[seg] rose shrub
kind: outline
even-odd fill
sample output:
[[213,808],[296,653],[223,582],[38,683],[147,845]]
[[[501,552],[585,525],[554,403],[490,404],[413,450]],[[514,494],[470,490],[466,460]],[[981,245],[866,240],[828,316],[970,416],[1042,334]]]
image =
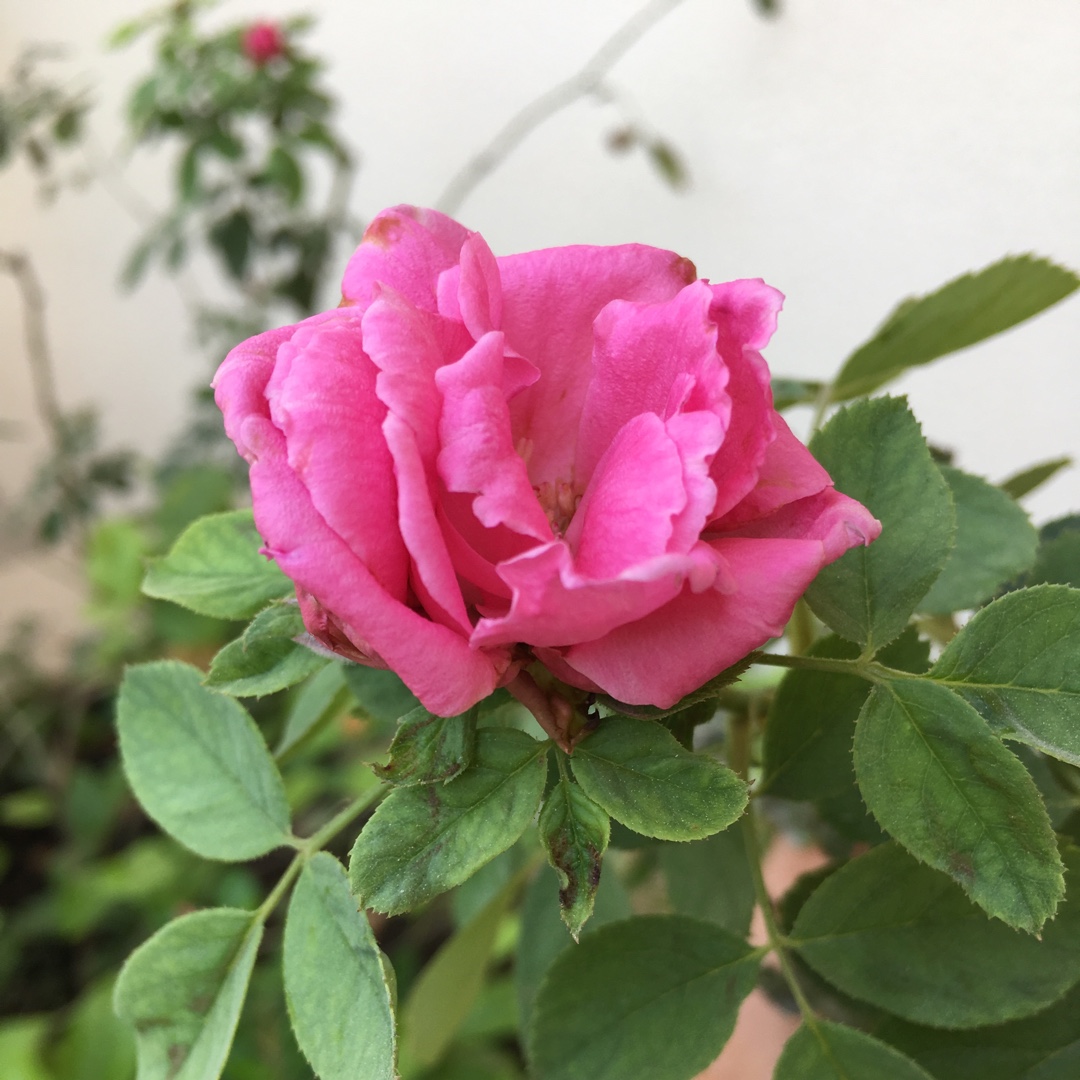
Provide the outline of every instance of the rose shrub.
[[772,406],[768,369],[760,353],[774,331],[782,295],[758,279],[709,284],[684,257],[642,245],[563,247],[495,258],[480,235],[433,211],[398,206],[378,215],[346,268],[341,307],[245,341],[228,355],[213,382],[228,434],[250,463],[255,522],[270,555],[295,584],[307,629],[325,646],[353,660],[394,670],[432,713],[459,714],[537,659],[565,683],[632,703],[667,707],[781,631],[799,597],[822,567],[879,534],[880,526],[863,506],[840,493]]

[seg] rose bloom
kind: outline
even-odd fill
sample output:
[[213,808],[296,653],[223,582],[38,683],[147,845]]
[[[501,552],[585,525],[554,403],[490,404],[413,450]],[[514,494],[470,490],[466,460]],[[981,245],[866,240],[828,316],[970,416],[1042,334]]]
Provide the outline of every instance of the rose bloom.
[[249,462],[255,519],[267,553],[295,583],[306,627],[318,641],[344,658],[395,671],[428,709],[443,716],[460,713],[501,685],[536,687],[521,668],[538,661],[565,684],[632,703],[667,707],[783,630],[797,600],[822,567],[878,535],[881,526],[863,506],[835,490],[829,477],[774,409],[762,349],[774,331],[783,296],[758,279],[709,284],[685,257],[643,245],[561,247],[496,258],[480,235],[434,211],[396,206],[375,218],[345,270],[341,307],[252,338],[231,351],[213,380],[228,435]]
[[242,37],[242,48],[245,55],[257,65],[262,65],[283,53],[285,48],[285,39],[277,24],[267,21],[255,22],[247,28]]

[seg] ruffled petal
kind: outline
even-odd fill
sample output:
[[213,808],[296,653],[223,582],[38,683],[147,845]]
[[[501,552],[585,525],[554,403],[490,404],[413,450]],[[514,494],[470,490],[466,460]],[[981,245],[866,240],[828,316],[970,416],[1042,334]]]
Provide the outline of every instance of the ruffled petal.
[[398,529],[412,560],[411,584],[421,604],[431,617],[468,636],[472,629],[450,555],[439,525],[432,496],[432,478],[425,466],[413,430],[400,418],[390,413],[383,422],[382,432],[391,455],[398,488]]
[[504,338],[501,332],[489,332],[459,360],[436,371],[434,380],[443,399],[439,427],[441,448],[437,460],[438,472],[450,492],[475,494],[471,509],[480,523],[489,529],[502,525],[539,542],[552,541],[552,531],[533,490],[524,463],[515,451],[507,402],[504,392]]
[[510,350],[530,360],[541,371],[541,378],[512,401],[511,414],[515,440],[523,445],[532,484],[572,480],[581,411],[591,374],[594,319],[611,300],[622,299],[648,303],[669,299],[697,276],[693,264],[673,253],[637,244],[612,247],[573,246],[542,250],[497,259],[503,293],[503,327]]
[[562,646],[603,636],[617,626],[650,615],[677,596],[688,581],[703,589],[714,583],[719,568],[710,545],[699,544],[688,554],[665,554],[639,563],[612,580],[592,580],[575,572],[573,558],[565,541],[556,541],[500,565],[497,570],[514,594],[509,612],[504,617],[480,619],[470,639],[476,647],[487,647],[522,642],[535,646]]
[[755,488],[718,521],[714,522],[714,528],[727,530],[767,515],[781,507],[817,493],[832,485],[828,474],[807,449],[793,434],[782,416],[777,414],[772,418],[777,437],[766,449]]
[[732,403],[731,420],[723,445],[712,462],[712,475],[718,490],[713,519],[721,518],[756,486],[767,449],[777,436],[768,368],[758,352],[771,337],[783,299],[782,294],[759,280],[742,280],[710,286],[713,296],[711,314],[718,328],[718,349],[730,372],[728,388]]
[[457,715],[492,692],[510,663],[507,651],[471,649],[463,636],[402,604],[387,593],[359,559],[317,513],[299,479],[288,465],[284,437],[267,419],[250,418],[248,433],[255,455],[251,479],[256,524],[270,554],[297,586],[334,614],[339,625],[364,653],[375,655],[397,673],[428,709],[439,715]]
[[667,708],[783,630],[799,597],[825,562],[824,544],[814,539],[773,540],[727,539],[711,545],[726,564],[725,580],[732,591],[708,589],[695,593],[689,588],[647,618],[617,626],[604,637],[560,651],[566,664],[619,700]]
[[241,434],[245,420],[251,416],[269,416],[269,409],[265,392],[274,370],[274,365],[280,345],[291,338],[297,329],[297,325],[289,325],[254,336],[233,348],[219,367],[211,384],[215,391],[215,402],[223,414],[226,433],[241,455],[248,461],[252,460],[253,453]]
[[471,232],[452,219],[434,210],[402,205],[384,210],[373,219],[347,266],[342,281],[344,303],[357,306],[363,313],[375,298],[380,284],[395,290],[421,309],[431,312],[437,312],[437,284],[440,273],[457,264],[459,251]]
[[610,302],[595,319],[595,346],[592,358],[592,376],[585,396],[575,469],[575,482],[584,489],[595,467],[620,430],[632,417],[651,412],[664,420],[682,410],[707,410],[716,414],[722,432],[728,425],[732,402],[725,390],[729,374],[717,351],[717,327],[709,314],[714,301],[710,287],[700,281],[684,287],[675,297],[658,303]]
[[278,364],[267,395],[274,424],[285,435],[289,465],[307,488],[316,510],[358,556],[388,592],[402,601],[406,598],[408,557],[397,527],[397,499],[394,465],[380,429],[387,410],[375,393],[376,369],[362,348],[360,318],[346,310],[333,312],[328,319],[301,324],[278,351]]

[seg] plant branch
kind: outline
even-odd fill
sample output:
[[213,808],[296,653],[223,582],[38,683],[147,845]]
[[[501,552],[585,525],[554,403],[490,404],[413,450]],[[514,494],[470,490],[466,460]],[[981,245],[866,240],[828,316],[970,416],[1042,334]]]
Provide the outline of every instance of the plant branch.
[[748,657],[751,664],[757,664],[798,669],[816,670],[858,676],[875,683],[888,681],[921,679],[926,676],[893,668],[863,658],[849,660],[754,651]]
[[285,895],[309,859],[324,847],[332,839],[385,794],[385,787],[380,784],[358,797],[309,838],[293,840],[297,853],[270,893],[254,914],[255,921],[265,921]]
[[597,92],[601,87],[603,79],[619,59],[655,25],[680,4],[683,0],[651,0],[617,30],[576,73],[551,88],[524,106],[496,134],[487,145],[469,160],[452,178],[435,203],[436,208],[448,214],[455,214],[474,189],[508,157],[529,134],[549,119],[581,98]]

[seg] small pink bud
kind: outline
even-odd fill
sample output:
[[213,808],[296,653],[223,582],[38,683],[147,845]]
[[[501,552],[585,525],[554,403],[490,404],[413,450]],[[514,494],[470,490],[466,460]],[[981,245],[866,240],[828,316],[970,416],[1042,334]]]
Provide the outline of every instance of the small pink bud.
[[256,64],[261,66],[285,51],[285,38],[277,24],[271,22],[263,21],[254,23],[244,32],[242,43],[244,53]]

